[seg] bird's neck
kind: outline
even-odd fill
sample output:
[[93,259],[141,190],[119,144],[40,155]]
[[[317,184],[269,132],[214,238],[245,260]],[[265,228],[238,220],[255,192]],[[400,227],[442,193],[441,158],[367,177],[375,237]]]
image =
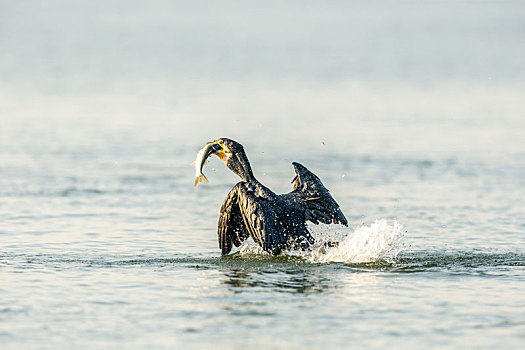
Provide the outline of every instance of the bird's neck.
[[238,159],[234,162],[235,165],[230,168],[233,172],[239,176],[243,181],[254,184],[258,183],[258,181],[253,174],[249,161],[245,153],[241,153],[234,156]]

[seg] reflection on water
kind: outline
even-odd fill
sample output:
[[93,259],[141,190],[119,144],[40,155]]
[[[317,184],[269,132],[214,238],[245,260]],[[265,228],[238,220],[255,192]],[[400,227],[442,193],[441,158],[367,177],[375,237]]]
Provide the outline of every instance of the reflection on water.
[[224,283],[229,286],[229,289],[235,293],[242,293],[249,289],[254,288],[267,289],[271,291],[284,293],[303,294],[307,295],[325,293],[337,287],[337,283],[319,272],[296,270],[291,269],[281,272],[267,272],[243,270],[236,270],[225,273]]

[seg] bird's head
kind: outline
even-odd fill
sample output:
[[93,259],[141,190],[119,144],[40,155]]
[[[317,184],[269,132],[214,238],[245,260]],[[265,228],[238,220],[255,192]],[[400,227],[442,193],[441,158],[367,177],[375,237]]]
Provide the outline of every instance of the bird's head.
[[242,145],[230,139],[226,138],[221,138],[208,143],[213,145],[214,152],[211,153],[216,155],[227,164],[228,159],[235,153],[244,152]]
[[214,141],[210,142],[213,146],[214,151],[211,153],[216,155],[224,162],[226,166],[245,181],[249,181],[254,180],[253,174],[249,162],[242,145],[235,141],[228,138],[221,138]]

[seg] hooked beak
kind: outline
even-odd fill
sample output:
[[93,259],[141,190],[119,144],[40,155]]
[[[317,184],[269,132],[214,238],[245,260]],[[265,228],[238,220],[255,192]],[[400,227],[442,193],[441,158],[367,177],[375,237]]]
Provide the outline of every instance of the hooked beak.
[[214,154],[218,156],[221,160],[224,159],[225,153],[224,149],[223,148],[218,142],[214,142],[212,146],[212,154]]

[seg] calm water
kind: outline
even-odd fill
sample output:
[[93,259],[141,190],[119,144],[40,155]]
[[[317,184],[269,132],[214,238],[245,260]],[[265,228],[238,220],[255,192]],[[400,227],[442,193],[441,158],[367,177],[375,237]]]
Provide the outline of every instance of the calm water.
[[[523,348],[525,333],[525,92],[524,5],[520,2],[436,2],[424,7],[415,2],[332,2],[327,5],[269,2],[263,9],[232,1],[218,8],[198,2],[173,2],[150,5],[136,0],[106,7],[90,1],[77,8],[60,1],[49,4],[2,4],[0,114],[0,342],[2,349],[142,348],[283,348]],[[320,239],[341,239],[339,248],[269,258],[249,244],[231,256],[221,258],[216,236],[218,210],[229,189],[238,181],[216,158],[203,169],[210,182],[193,189],[193,161],[200,146],[219,137],[230,137],[244,144],[258,179],[279,193],[291,190],[292,161],[302,162],[323,180],[350,221],[350,227],[311,227]]]

